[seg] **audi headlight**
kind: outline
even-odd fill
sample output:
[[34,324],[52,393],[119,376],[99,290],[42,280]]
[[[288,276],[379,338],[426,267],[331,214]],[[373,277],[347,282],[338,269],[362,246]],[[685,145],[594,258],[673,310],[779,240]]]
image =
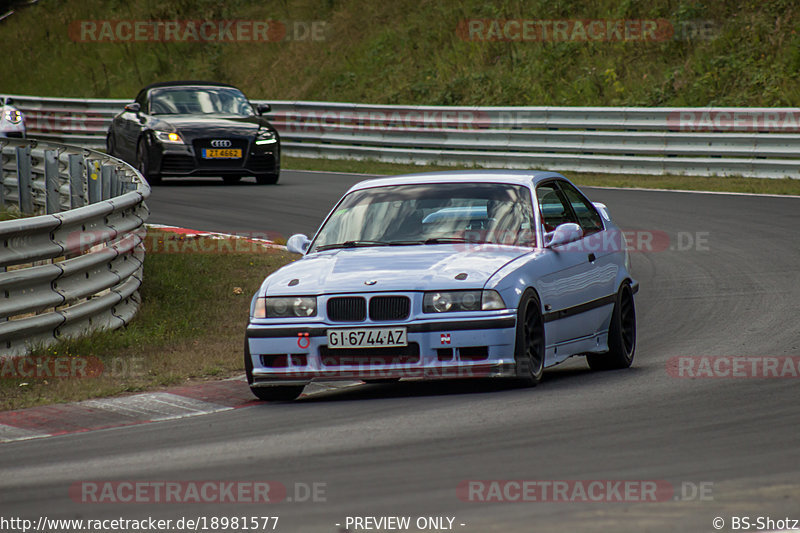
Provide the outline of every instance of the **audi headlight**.
[[19,124],[22,120],[22,113],[15,109],[7,109],[4,113],[5,119],[9,122],[15,124]]
[[179,134],[175,132],[159,131],[154,131],[155,136],[157,140],[161,142],[168,143],[183,143],[183,140]]
[[315,316],[317,312],[317,306],[316,297],[300,296],[292,297],[259,297],[256,301],[253,318],[278,318],[301,317],[308,317]]
[[457,312],[470,311],[504,309],[505,305],[499,293],[493,290],[464,290],[460,291],[444,291],[426,292],[423,297],[423,313],[429,313]]
[[261,127],[257,134],[255,144],[260,145],[276,143],[277,139],[275,132],[266,128]]

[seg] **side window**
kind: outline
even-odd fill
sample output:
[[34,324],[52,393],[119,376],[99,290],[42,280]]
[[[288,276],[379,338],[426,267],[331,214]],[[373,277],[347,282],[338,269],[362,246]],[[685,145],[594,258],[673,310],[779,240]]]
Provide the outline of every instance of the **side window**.
[[542,220],[545,232],[552,232],[558,225],[566,223],[577,223],[577,221],[569,208],[563,200],[561,195],[554,182],[541,184],[537,189],[537,197]]
[[139,103],[141,109],[143,113],[148,113],[148,110],[146,106],[146,92],[144,91],[140,91],[135,100],[135,102]]
[[580,194],[571,184],[561,181],[560,184],[562,190],[578,219],[578,221],[586,236],[604,229],[601,217],[593,205]]

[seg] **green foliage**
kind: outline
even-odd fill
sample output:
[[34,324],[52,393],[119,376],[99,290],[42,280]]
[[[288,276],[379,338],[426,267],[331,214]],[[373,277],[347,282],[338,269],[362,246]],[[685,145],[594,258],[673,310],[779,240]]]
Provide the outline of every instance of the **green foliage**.
[[[21,94],[132,98],[144,83],[174,79],[212,79],[236,84],[253,98],[323,100],[402,104],[481,105],[800,106],[800,41],[797,4],[789,0],[667,0],[659,3],[640,0],[505,0],[500,2],[411,0],[373,2],[366,0],[283,0],[279,2],[216,1],[96,0],[73,2],[55,0],[29,6],[0,24],[0,52],[5,66],[0,91]],[[96,43],[71,40],[69,30],[84,20],[275,20],[284,22],[291,36],[294,24],[325,21],[324,39],[258,43],[134,42]],[[675,33],[670,39],[653,42],[603,42],[479,41],[466,39],[458,25],[472,19],[508,20],[619,19],[666,19]]]

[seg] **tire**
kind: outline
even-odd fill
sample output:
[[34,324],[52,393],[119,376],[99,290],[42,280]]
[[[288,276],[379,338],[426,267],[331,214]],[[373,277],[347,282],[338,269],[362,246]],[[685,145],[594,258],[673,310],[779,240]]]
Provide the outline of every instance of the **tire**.
[[541,380],[544,368],[545,346],[545,333],[540,301],[533,290],[529,289],[523,293],[518,310],[515,349],[516,373],[517,379],[525,386],[536,386]]
[[606,370],[622,369],[630,367],[633,361],[636,344],[636,317],[633,293],[630,284],[626,281],[619,287],[612,315],[608,339],[609,351],[602,354],[587,354],[587,361],[591,369],[599,371]]
[[254,177],[256,177],[256,183],[260,185],[273,185],[278,183],[279,178],[279,174],[258,174]]
[[139,142],[137,148],[137,168],[142,175],[151,186],[155,186],[161,184],[161,176],[155,173],[151,173],[149,167],[149,161],[147,155],[144,137]]
[[237,183],[242,179],[241,176],[223,176],[223,180],[225,184],[229,185],[233,185]]
[[247,381],[254,396],[260,400],[265,401],[290,401],[295,399],[301,395],[305,386],[282,386],[260,387],[253,387],[253,367],[247,339],[245,339],[244,348],[244,363]]

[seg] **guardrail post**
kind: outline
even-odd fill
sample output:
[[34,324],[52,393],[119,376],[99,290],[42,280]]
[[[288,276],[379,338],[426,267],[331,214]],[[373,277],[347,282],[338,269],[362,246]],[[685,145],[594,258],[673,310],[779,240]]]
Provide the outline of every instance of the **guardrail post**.
[[102,165],[101,175],[102,183],[102,200],[109,199],[111,196],[111,175],[113,167],[109,165]]
[[2,170],[2,149],[4,145],[0,144],[0,209],[5,208],[5,177]]
[[0,140],[0,209],[5,208],[5,178],[2,167],[4,166],[3,155],[4,157],[3,150],[5,147],[7,145]]
[[70,205],[72,209],[84,206],[86,201],[83,183],[83,178],[85,170],[84,160],[83,156],[76,154],[68,154],[68,167],[70,183]]
[[33,214],[32,176],[31,173],[31,153],[30,146],[16,147],[18,189],[19,193],[19,207],[22,214]]
[[59,180],[58,155],[56,151],[50,150],[44,151],[45,157],[45,196],[46,214],[52,214],[60,212],[59,197]]
[[87,178],[89,202],[92,204],[96,203],[102,200],[102,190],[100,176],[100,162],[92,159],[87,166],[88,180]]
[[[5,266],[1,266],[0,269],[0,273],[4,273],[7,272],[7,267]],[[0,317],[0,322],[6,322],[10,319],[8,317],[4,316],[2,317]]]
[[119,196],[120,192],[120,181],[118,173],[118,169],[116,167],[112,167],[111,170],[110,181],[111,179],[110,193],[110,197],[115,197]]

